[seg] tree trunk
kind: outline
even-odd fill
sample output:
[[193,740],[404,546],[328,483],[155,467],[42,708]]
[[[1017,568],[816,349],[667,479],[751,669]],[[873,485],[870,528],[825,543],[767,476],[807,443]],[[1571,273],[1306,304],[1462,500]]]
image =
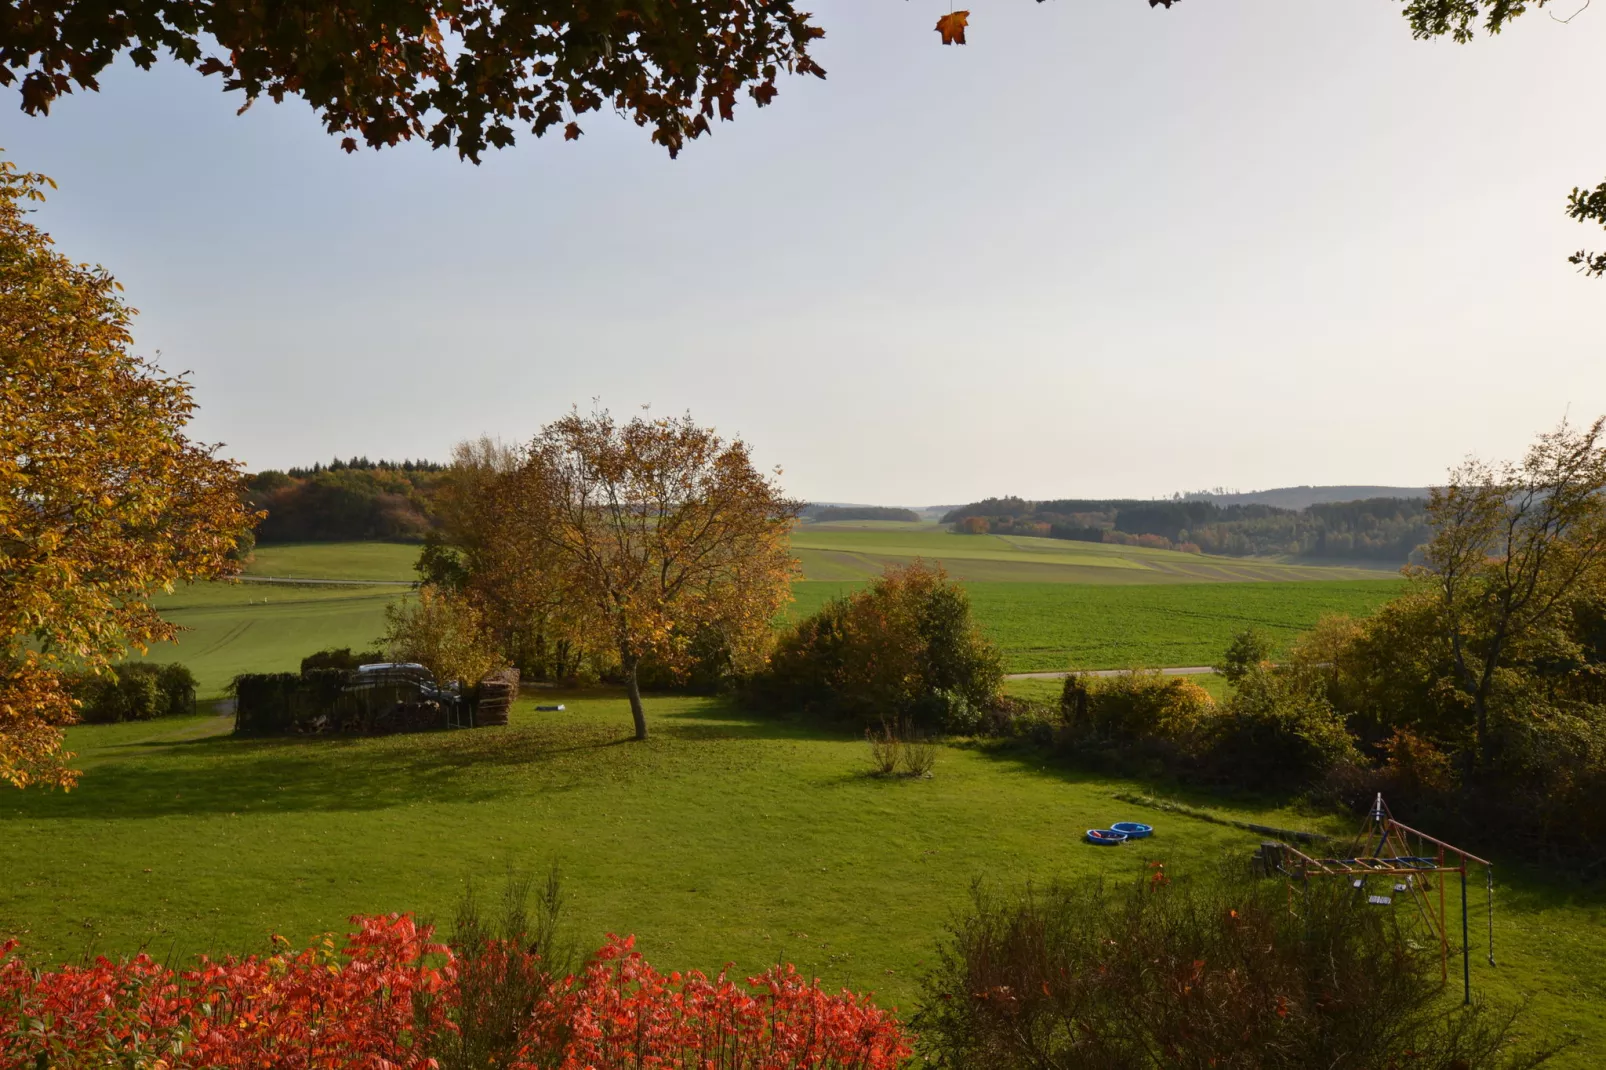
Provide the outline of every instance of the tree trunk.
[[633,655],[623,655],[622,660],[635,731],[635,739],[642,742],[648,738],[648,729],[644,714],[637,676],[639,658]]

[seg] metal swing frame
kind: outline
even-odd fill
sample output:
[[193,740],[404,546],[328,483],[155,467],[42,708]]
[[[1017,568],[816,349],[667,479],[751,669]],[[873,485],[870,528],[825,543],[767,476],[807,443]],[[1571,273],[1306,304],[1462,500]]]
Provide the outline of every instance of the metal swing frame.
[[[1488,963],[1493,967],[1493,863],[1393,819],[1380,792],[1361,829],[1346,851],[1347,857],[1315,857],[1283,842],[1263,844],[1262,855],[1268,870],[1302,882],[1321,877],[1346,878],[1364,895],[1369,877],[1391,877],[1395,893],[1410,897],[1424,923],[1441,947],[1441,981],[1447,984],[1450,937],[1444,884],[1450,875],[1458,875],[1460,883],[1461,930],[1464,1002],[1471,1003],[1468,865],[1484,866],[1489,923]],[[1392,906],[1394,896],[1368,895],[1369,902]]]

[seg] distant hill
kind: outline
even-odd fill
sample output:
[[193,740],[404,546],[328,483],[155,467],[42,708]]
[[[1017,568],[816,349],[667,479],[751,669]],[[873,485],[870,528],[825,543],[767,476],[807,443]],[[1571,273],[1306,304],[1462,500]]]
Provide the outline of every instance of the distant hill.
[[1426,487],[1370,486],[1362,485],[1310,486],[1306,485],[1241,493],[1223,493],[1197,492],[1184,495],[1185,500],[1209,501],[1219,505],[1246,504],[1268,505],[1283,509],[1298,510],[1317,504],[1342,503],[1376,499],[1428,499],[1430,490]]

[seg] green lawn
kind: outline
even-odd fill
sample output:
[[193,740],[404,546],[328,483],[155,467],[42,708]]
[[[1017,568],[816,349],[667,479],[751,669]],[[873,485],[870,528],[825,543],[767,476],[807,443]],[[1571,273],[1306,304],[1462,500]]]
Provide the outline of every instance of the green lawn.
[[[466,879],[495,886],[508,866],[540,869],[559,859],[573,897],[572,930],[584,944],[596,946],[607,931],[638,934],[644,952],[660,966],[755,969],[784,958],[834,984],[876,989],[884,1002],[908,1009],[942,928],[976,876],[1007,884],[1094,873],[1134,880],[1144,861],[1163,858],[1178,875],[1243,861],[1260,837],[1233,828],[1116,803],[1112,794],[1142,786],[1064,772],[1033,756],[986,747],[942,747],[932,780],[870,779],[862,740],[748,717],[713,699],[651,698],[652,741],[629,743],[627,706],[616,694],[561,695],[568,712],[537,715],[525,699],[509,728],[364,740],[239,740],[209,734],[227,725],[209,717],[71,730],[85,776],[71,794],[0,790],[0,939],[14,934],[42,961],[147,947],[160,957],[263,947],[271,931],[299,941],[341,926],[353,912],[407,910],[447,918]],[[1476,990],[1508,1000],[1529,993],[1539,1025],[1582,1032],[1590,1045],[1559,1066],[1587,1067],[1606,1049],[1606,913],[1599,893],[1552,886],[1503,869],[1496,934],[1497,969],[1474,953]],[[1151,821],[1159,832],[1140,846],[1104,850],[1079,843],[1081,830],[1128,816]],[[1222,813],[1284,825],[1312,825],[1308,815],[1216,803]]]

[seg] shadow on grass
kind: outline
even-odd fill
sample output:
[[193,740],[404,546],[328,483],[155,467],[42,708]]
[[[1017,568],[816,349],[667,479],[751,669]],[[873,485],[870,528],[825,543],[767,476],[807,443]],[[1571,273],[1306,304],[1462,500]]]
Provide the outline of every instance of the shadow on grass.
[[[1240,821],[1324,833],[1342,845],[1361,829],[1365,814],[1314,805],[1295,794],[1265,795],[1116,772],[1089,771],[1062,755],[1024,741],[983,741],[958,744],[1022,773],[1035,774],[1078,785],[1096,783],[1110,786],[1112,793],[1128,791],[1209,813],[1225,822]],[[1555,909],[1606,910],[1606,880],[1587,880],[1565,866],[1549,865],[1514,857],[1498,846],[1460,836],[1460,847],[1494,861],[1497,902],[1524,912]],[[1149,823],[1201,821],[1197,817],[1127,804],[1132,813],[1126,819]],[[1473,904],[1481,909],[1483,886],[1482,866],[1473,866]],[[1267,837],[1245,830],[1245,864],[1257,840]],[[1409,815],[1396,815],[1409,824]]]
[[[420,803],[480,803],[503,797],[577,790],[604,778],[648,781],[702,764],[706,744],[734,741],[843,739],[844,735],[801,722],[770,719],[745,713],[721,698],[647,701],[651,739],[637,744],[621,696],[619,718],[595,708],[551,716],[530,711],[528,701],[520,703],[511,726],[366,738],[292,737],[254,738],[215,734],[164,733],[86,748],[81,783],[72,793],[7,792],[0,802],[0,820],[93,818],[103,820],[256,813],[370,811]],[[542,694],[537,701],[612,699],[608,692]],[[747,759],[762,760],[754,750]]]

